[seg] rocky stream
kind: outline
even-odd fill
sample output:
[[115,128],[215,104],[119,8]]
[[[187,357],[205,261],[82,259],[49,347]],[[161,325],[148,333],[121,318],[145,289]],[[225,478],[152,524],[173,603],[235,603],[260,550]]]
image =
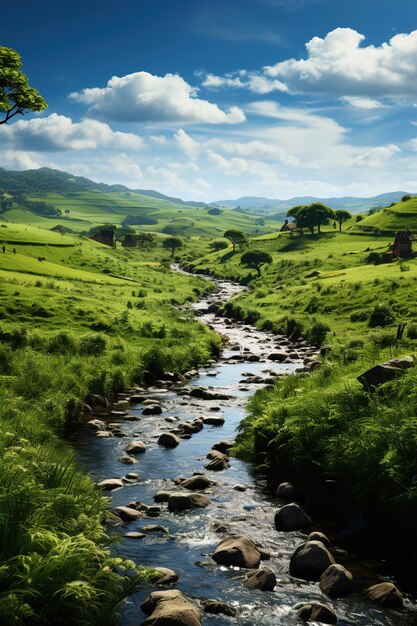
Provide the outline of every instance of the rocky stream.
[[[292,499],[291,486],[281,486],[280,499],[268,490],[262,478],[254,473],[251,465],[227,455],[240,422],[244,418],[247,400],[260,386],[273,383],[277,376],[290,375],[314,361],[317,351],[302,340],[294,343],[207,311],[214,302],[225,301],[240,291],[242,286],[219,280],[217,293],[203,297],[194,307],[199,318],[228,340],[219,359],[183,377],[170,373],[151,387],[133,390],[119,401],[111,413],[95,415],[74,438],[80,464],[111,497],[118,524],[110,529],[122,539],[112,550],[138,563],[172,570],[176,573],[164,572],[165,578],[136,594],[124,605],[119,622],[123,626],[145,624],[170,624],[222,626],[235,624],[273,626],[296,624],[299,620],[361,626],[411,626],[417,624],[417,606],[414,599],[403,593],[403,607],[393,599],[391,608],[382,606],[365,595],[364,589],[379,583],[393,582],[382,573],[381,564],[355,558],[337,545],[337,532],[331,531],[332,546],[321,534],[310,537],[313,552],[317,550],[322,569],[337,562],[353,574],[353,582],[340,566],[332,567],[327,584],[319,583],[320,572],[303,571],[291,556],[312,532],[327,531],[326,525],[303,516],[303,511],[293,509],[276,516]],[[347,586],[340,598],[328,594],[336,578]],[[297,613],[301,607],[314,603],[329,606],[329,614],[311,612],[311,606]],[[164,621],[163,608],[177,612],[177,621]],[[169,590],[180,590],[191,604],[175,593],[167,594]],[[143,607],[150,617],[140,607],[153,591],[166,593],[149,597]],[[283,530],[295,520],[297,530]],[[212,556],[218,545],[224,540],[222,547]],[[242,537],[235,546],[235,535]]]

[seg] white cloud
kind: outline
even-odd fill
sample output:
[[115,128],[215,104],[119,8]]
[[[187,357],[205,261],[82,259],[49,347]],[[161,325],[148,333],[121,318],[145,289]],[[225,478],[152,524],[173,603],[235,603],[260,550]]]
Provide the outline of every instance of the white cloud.
[[399,34],[377,48],[375,45],[361,46],[366,37],[351,28],[336,28],[323,38],[314,37],[306,44],[307,58],[298,60],[293,58],[264,68],[268,76],[279,79],[285,83],[291,93],[300,94],[307,93],[332,96],[348,96],[383,97],[414,96],[417,92],[417,65],[415,61],[417,53],[417,30],[407,34]]
[[237,124],[245,121],[245,116],[239,107],[234,106],[226,111],[221,110],[217,105],[197,97],[197,89],[189,85],[181,76],[174,74],[167,74],[161,77],[142,71],[121,77],[113,76],[104,88],[89,88],[70,94],[70,98],[76,101],[87,105],[91,116],[123,122],[169,122],[192,123],[200,122],[211,124]]
[[15,170],[37,169],[42,166],[39,162],[34,160],[31,155],[26,152],[22,152],[11,150],[7,150],[0,153],[0,162],[2,166],[8,169]]
[[345,96],[340,99],[344,102],[355,108],[370,110],[378,109],[382,108],[386,108],[386,106],[377,100],[373,98],[368,98],[355,96],[349,97],[350,96]]
[[394,155],[400,152],[400,148],[394,144],[383,146],[378,146],[356,156],[348,161],[348,165],[353,166],[366,166],[374,168],[379,168]]
[[224,76],[220,76],[208,73],[202,83],[203,86],[210,89],[217,89],[226,87],[233,88],[242,88],[250,90],[252,93],[265,94],[277,91],[286,92],[287,88],[285,84],[277,79],[273,79],[255,72],[248,72],[245,70],[239,70],[236,72],[227,74]]
[[174,136],[176,142],[179,148],[189,157],[194,160],[198,157],[200,151],[200,147],[198,142],[196,141],[182,129],[179,129]]
[[86,150],[101,148],[110,148],[139,150],[143,145],[143,139],[133,134],[113,131],[107,124],[95,120],[87,119],[77,123],[72,121],[71,118],[53,113],[47,117],[27,120],[20,120],[2,130],[4,141],[15,149],[44,152],[43,151]]
[[287,165],[295,166],[299,165],[299,160],[274,142],[270,143],[258,140],[254,140],[245,142],[230,141],[226,140],[214,139],[207,143],[227,153],[245,157],[253,157],[264,158],[270,160],[274,160]]

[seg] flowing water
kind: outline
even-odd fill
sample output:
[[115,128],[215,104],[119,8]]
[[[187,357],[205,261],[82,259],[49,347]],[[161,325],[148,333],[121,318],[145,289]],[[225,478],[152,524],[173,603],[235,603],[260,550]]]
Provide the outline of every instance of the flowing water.
[[[205,297],[194,307],[201,320],[230,340],[218,361],[203,368],[184,385],[171,388],[149,388],[143,395],[147,398],[160,400],[162,415],[142,415],[143,403],[129,405],[129,415],[137,417],[136,422],[118,418],[126,437],[97,438],[92,428],[83,428],[74,441],[80,464],[97,482],[106,478],[123,477],[128,471],[140,474],[139,481],[112,492],[112,506],[126,505],[133,501],[140,501],[147,505],[154,505],[153,495],[160,490],[182,490],[172,482],[178,475],[188,479],[195,472],[203,472],[215,483],[205,492],[210,500],[209,507],[180,513],[170,513],[164,503],[159,517],[141,519],[112,529],[121,539],[113,551],[144,565],[171,567],[179,576],[179,582],[170,587],[180,589],[186,596],[200,604],[206,599],[222,600],[237,609],[237,617],[203,614],[204,626],[220,626],[232,624],[274,626],[296,623],[294,607],[310,601],[321,602],[333,607],[339,618],[338,624],[354,624],[358,626],[411,626],[417,624],[417,605],[409,598],[405,597],[405,608],[401,611],[382,609],[366,600],[359,589],[344,599],[331,600],[320,591],[318,584],[290,578],[289,562],[292,552],[307,538],[302,532],[280,533],[274,529],[274,511],[284,504],[267,492],[263,483],[253,472],[250,464],[232,458],[229,469],[219,472],[205,471],[206,455],[218,440],[235,438],[237,427],[246,414],[245,407],[248,399],[260,385],[249,381],[252,375],[270,378],[275,374],[290,375],[303,365],[303,359],[311,353],[311,348],[303,343],[289,344],[287,340],[205,311],[213,301],[225,301],[243,289],[235,284],[219,281],[217,294]],[[241,582],[247,571],[219,566],[209,557],[218,543],[226,536],[233,533],[246,535],[271,552],[271,560],[262,562],[276,572],[277,584],[273,592],[246,589]],[[162,432],[175,428],[176,424],[202,416],[222,415],[226,420],[222,427],[208,426],[188,439],[182,439],[175,449],[166,449],[158,445],[157,439]],[[155,586],[150,586],[130,599],[123,608],[120,619],[121,626],[140,625],[145,618],[139,605]],[[358,582],[371,584],[388,579],[378,576],[378,566],[373,563],[352,563],[347,555],[340,551],[340,558],[354,573]],[[147,445],[147,452],[137,456],[137,464],[126,466],[119,461],[131,439],[139,439]],[[195,385],[233,396],[227,400],[202,400],[186,395]],[[137,531],[149,524],[164,525],[169,532],[151,532],[141,539],[125,538],[126,532]],[[268,354],[283,350],[293,355],[287,362],[279,363],[267,359]],[[245,485],[246,491],[235,491],[235,485]]]

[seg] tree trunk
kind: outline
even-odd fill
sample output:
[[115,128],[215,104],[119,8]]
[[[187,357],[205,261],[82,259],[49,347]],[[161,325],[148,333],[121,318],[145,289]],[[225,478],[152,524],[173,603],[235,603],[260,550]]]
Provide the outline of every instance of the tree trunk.
[[339,225],[339,232],[342,232],[342,223],[340,220]]

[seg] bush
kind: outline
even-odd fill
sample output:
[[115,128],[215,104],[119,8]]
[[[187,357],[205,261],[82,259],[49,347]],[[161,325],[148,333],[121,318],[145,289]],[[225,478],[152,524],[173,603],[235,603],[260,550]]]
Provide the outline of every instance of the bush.
[[87,334],[81,337],[79,341],[78,348],[79,353],[86,356],[97,356],[101,355],[104,351],[106,347],[106,339],[100,334],[96,333]]
[[47,348],[47,352],[54,354],[66,354],[75,350],[75,343],[73,338],[68,333],[64,332],[60,332],[50,338]]
[[370,314],[369,319],[368,325],[372,328],[379,326],[384,327],[394,322],[395,318],[393,313],[390,308],[385,305],[381,305],[377,304],[374,308]]
[[362,322],[367,320],[369,315],[366,311],[359,311],[351,314],[350,319],[353,322]]
[[417,339],[417,324],[413,323],[410,323],[407,330],[407,336],[408,338],[413,340]]
[[330,327],[323,322],[317,321],[316,320],[306,334],[306,339],[316,346],[320,346],[325,340],[326,336],[330,329]]
[[376,252],[370,252],[364,261],[368,264],[372,264],[377,265],[382,263],[382,257],[380,253]]

